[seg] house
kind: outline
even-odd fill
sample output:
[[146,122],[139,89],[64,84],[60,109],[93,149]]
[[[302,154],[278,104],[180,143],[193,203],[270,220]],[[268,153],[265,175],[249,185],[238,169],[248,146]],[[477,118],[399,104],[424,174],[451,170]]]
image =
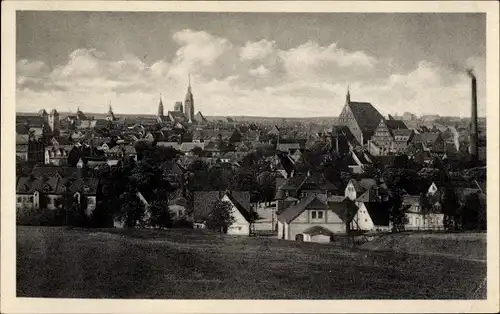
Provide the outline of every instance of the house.
[[73,147],[74,146],[68,145],[66,146],[61,146],[57,147],[51,146],[45,148],[45,164],[54,164],[52,165],[62,166],[67,165],[68,161],[68,157]]
[[130,144],[126,145],[118,145],[108,150],[107,154],[109,159],[119,160],[128,159],[128,160],[132,159],[137,162],[137,152],[134,146]]
[[352,149],[346,159],[347,164],[352,173],[358,174],[364,172],[364,167],[367,165],[372,164],[371,160],[364,152],[360,152]]
[[197,147],[203,150],[205,145],[205,142],[195,143],[197,142],[183,142],[178,149],[179,150],[185,154],[188,155],[193,155],[192,152],[192,150],[196,147]]
[[439,153],[443,152],[445,148],[444,143],[445,143],[441,134],[441,132],[427,132],[423,133],[418,133],[413,136],[411,143],[422,144],[424,150],[432,152]]
[[253,227],[253,222],[250,213],[247,208],[243,207],[243,205],[239,203],[239,201],[229,193],[225,193],[221,200],[227,202],[231,204],[231,214],[234,218],[234,222],[228,227],[227,234],[232,235],[243,235],[250,236],[254,232]]
[[339,117],[339,124],[347,126],[356,139],[356,141],[362,145],[366,144],[372,137],[379,124],[380,121],[383,117],[371,103],[365,102],[354,102],[350,100],[350,94],[348,89],[346,96],[346,99],[344,107]]
[[440,230],[444,229],[444,214],[440,212],[433,212],[425,214],[422,210],[422,207],[420,203],[420,195],[405,195],[402,202],[403,210],[405,213],[406,219],[405,226],[405,230]]
[[195,191],[193,198],[193,210],[191,216],[195,224],[203,224],[210,214],[213,209],[213,207],[217,201],[225,201],[231,203],[232,214],[236,221],[228,228],[227,233],[237,235],[249,235],[252,231],[253,233],[250,215],[250,193],[247,191]]
[[196,115],[194,117],[195,122],[200,125],[206,124],[208,122],[207,120],[199,110]]
[[19,160],[33,162],[44,162],[44,144],[42,139],[37,139],[28,135],[20,134],[16,134],[16,156]]
[[292,151],[298,150],[301,148],[299,143],[286,143],[278,142],[276,146],[276,150],[280,152],[288,153]]
[[281,131],[276,124],[271,129],[267,134],[269,137],[280,138],[282,132]]
[[331,238],[336,234],[346,234],[349,230],[349,224],[356,210],[356,205],[343,197],[334,196],[328,197],[322,194],[317,195],[312,194],[307,197],[298,201],[293,205],[283,210],[278,216],[278,239],[313,242],[330,242]]
[[358,206],[358,210],[351,221],[350,226],[351,230],[376,231],[390,231],[389,213],[389,209],[387,203],[377,202],[357,202]]
[[394,120],[389,114],[389,119],[382,118],[374,132],[373,136],[370,140],[370,146],[369,144],[370,151],[376,155],[385,155],[389,153],[394,152],[394,147],[395,135],[392,131],[407,130],[407,127],[402,120]]
[[42,209],[50,210],[54,210],[61,207],[57,200],[62,198],[66,194],[72,195],[79,204],[85,201],[85,212],[89,217],[95,208],[97,203],[96,196],[97,196],[98,178],[93,178],[80,176],[77,171],[66,172],[57,170],[52,174],[40,175],[36,175],[37,171],[33,171],[30,176],[22,176],[17,179],[16,190],[16,196],[17,200],[16,205],[18,212],[25,213],[26,211]]
[[271,165],[271,169],[281,174],[281,176],[285,178],[289,178],[293,176],[294,175],[295,167],[295,161],[288,154],[278,153],[275,156]]
[[375,202],[386,201],[387,197],[388,190],[385,184],[378,184],[375,179],[368,178],[364,178],[360,180],[350,179],[344,191],[344,196],[349,199],[353,201],[360,202]]

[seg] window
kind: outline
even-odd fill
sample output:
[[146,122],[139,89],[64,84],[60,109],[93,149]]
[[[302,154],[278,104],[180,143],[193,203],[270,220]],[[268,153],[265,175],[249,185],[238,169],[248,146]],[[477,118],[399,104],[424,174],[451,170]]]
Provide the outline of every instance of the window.
[[17,197],[17,203],[22,203],[22,197]]
[[311,218],[312,220],[319,219],[323,219],[323,211],[312,211],[311,214]]

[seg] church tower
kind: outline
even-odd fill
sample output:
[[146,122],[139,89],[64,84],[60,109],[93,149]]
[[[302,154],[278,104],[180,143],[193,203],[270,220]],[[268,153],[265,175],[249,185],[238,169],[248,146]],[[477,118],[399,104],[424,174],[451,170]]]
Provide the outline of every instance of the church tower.
[[160,123],[163,122],[164,118],[164,107],[162,101],[162,96],[160,92],[160,99],[158,107],[157,121]]
[[106,118],[106,120],[111,121],[115,121],[116,119],[112,110],[111,104],[109,104],[109,107],[108,112]]
[[54,109],[53,109],[48,116],[48,122],[51,130],[53,134],[58,134],[58,133],[60,129],[60,120],[59,113]]
[[188,87],[186,95],[184,104],[185,116],[189,123],[192,123],[194,120],[194,98],[191,90],[190,79],[190,75],[188,75],[189,82],[188,83]]

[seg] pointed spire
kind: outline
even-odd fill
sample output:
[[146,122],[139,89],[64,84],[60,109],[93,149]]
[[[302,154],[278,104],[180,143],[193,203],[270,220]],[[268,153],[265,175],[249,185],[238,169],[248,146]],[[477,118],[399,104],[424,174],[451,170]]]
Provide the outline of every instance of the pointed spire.
[[162,95],[160,92],[160,100],[158,108],[158,117],[163,117],[164,115],[164,109],[162,101]]
[[346,103],[350,103],[350,86],[349,84],[347,88],[346,99]]
[[190,73],[188,73],[188,87],[191,87],[190,80]]

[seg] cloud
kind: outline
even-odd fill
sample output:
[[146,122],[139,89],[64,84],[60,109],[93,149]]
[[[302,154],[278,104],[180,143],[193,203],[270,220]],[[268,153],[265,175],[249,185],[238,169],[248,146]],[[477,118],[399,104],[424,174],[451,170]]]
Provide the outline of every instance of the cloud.
[[245,46],[241,48],[240,53],[240,58],[243,60],[262,60],[266,58],[277,54],[277,49],[274,41],[270,41],[263,39],[257,42],[247,42]]
[[[83,110],[93,112],[105,112],[105,100],[111,100],[115,111],[125,113],[156,113],[160,91],[166,106],[184,98],[187,84],[187,74],[191,72],[191,78],[195,100],[196,111],[200,110],[206,115],[228,115],[327,116],[338,115],[343,107],[346,88],[350,84],[353,100],[372,102],[383,114],[407,111],[430,113],[468,115],[470,106],[470,81],[465,75],[459,75],[455,69],[423,60],[407,72],[389,73],[388,69],[397,68],[397,60],[382,60],[362,51],[349,51],[340,47],[335,43],[323,46],[312,40],[287,50],[279,48],[274,41],[267,39],[247,42],[238,46],[228,40],[206,32],[187,29],[173,34],[171,43],[179,45],[173,58],[156,60],[148,64],[133,55],[127,55],[120,60],[113,60],[107,53],[95,49],[79,48],[70,53],[66,62],[50,68],[41,60],[19,60],[16,67],[18,110],[35,111],[42,107],[63,110],[79,105]],[[484,58],[472,57],[467,62],[467,66],[474,66],[478,77],[480,114],[484,114],[484,100],[485,65]]]

